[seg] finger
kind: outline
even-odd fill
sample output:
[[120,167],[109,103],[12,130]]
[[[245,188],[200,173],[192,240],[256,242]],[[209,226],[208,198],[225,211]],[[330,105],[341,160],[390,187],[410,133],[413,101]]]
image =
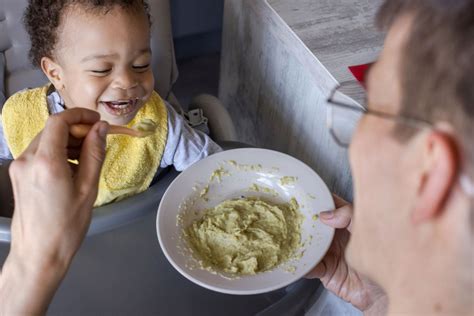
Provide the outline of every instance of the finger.
[[28,146],[17,159],[23,157],[24,157],[27,155],[34,155],[36,152],[38,148],[39,144],[42,134],[40,131],[30,143]]
[[326,273],[327,270],[326,265],[324,261],[322,261],[310,272],[304,277],[308,279],[320,278],[324,277]]
[[38,148],[38,153],[46,155],[49,157],[61,157],[65,155],[65,149],[67,146],[69,139],[69,129],[71,125],[81,123],[88,123],[92,124],[96,122],[100,119],[100,115],[96,112],[91,110],[76,108],[74,108],[49,117],[43,132]]
[[350,203],[348,202],[336,194],[333,193],[332,195],[334,200],[336,209],[344,206]]
[[346,228],[351,232],[351,221],[353,213],[352,205],[348,204],[333,211],[324,211],[319,214],[320,220],[327,225],[336,228]]
[[105,156],[106,135],[108,128],[108,124],[105,122],[97,122],[92,128],[84,140],[82,149],[79,160],[80,162],[77,174],[76,186],[79,190],[79,192],[86,193],[86,196],[90,195],[91,199],[96,197],[100,173]]
[[83,108],[72,108],[74,109],[69,109],[53,116],[59,116],[63,120],[70,126],[76,124],[93,124],[100,120],[100,114],[95,111]]

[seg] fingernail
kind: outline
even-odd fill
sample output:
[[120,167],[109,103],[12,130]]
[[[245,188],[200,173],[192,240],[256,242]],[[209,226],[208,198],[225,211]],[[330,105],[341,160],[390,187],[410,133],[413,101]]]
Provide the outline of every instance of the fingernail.
[[109,127],[107,123],[102,121],[103,122],[100,122],[98,133],[100,137],[104,140],[106,139],[106,137],[108,130]]
[[319,213],[320,217],[320,218],[324,219],[329,220],[333,218],[334,218],[334,211],[324,211]]

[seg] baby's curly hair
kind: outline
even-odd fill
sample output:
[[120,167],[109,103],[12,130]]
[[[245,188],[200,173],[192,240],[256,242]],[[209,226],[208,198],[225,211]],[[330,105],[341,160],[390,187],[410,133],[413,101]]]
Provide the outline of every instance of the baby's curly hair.
[[77,5],[87,11],[97,14],[107,14],[114,6],[118,6],[124,9],[143,10],[147,16],[151,26],[151,19],[149,11],[149,6],[146,0],[30,0],[23,16],[23,22],[30,38],[31,44],[29,55],[31,61],[34,66],[40,67],[42,57],[54,57],[53,53],[58,39],[57,32],[61,22],[61,17],[68,8],[73,5]]

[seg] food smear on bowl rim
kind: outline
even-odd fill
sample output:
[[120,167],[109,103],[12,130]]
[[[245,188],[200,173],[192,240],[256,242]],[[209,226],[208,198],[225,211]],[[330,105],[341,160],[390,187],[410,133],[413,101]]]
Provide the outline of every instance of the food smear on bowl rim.
[[297,181],[297,177],[291,176],[285,176],[281,178],[280,179],[279,181],[282,186],[288,185],[292,185]]
[[230,175],[228,171],[226,170],[225,170],[222,166],[215,170],[214,170],[210,177],[210,180],[208,181],[212,182],[215,180],[217,180],[218,183],[221,183],[222,181],[222,177],[224,176],[228,176]]
[[267,193],[275,197],[279,196],[278,192],[275,190],[267,187],[261,186],[255,183],[251,185],[248,190],[250,192],[262,192]]

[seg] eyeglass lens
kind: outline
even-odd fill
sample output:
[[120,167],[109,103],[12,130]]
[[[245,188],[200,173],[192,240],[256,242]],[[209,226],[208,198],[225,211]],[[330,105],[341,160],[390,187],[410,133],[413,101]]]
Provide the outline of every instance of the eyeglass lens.
[[346,146],[350,144],[356,128],[363,114],[359,112],[348,109],[335,106],[333,106],[328,109],[330,113],[332,122],[331,127],[335,137],[337,138],[339,142]]

